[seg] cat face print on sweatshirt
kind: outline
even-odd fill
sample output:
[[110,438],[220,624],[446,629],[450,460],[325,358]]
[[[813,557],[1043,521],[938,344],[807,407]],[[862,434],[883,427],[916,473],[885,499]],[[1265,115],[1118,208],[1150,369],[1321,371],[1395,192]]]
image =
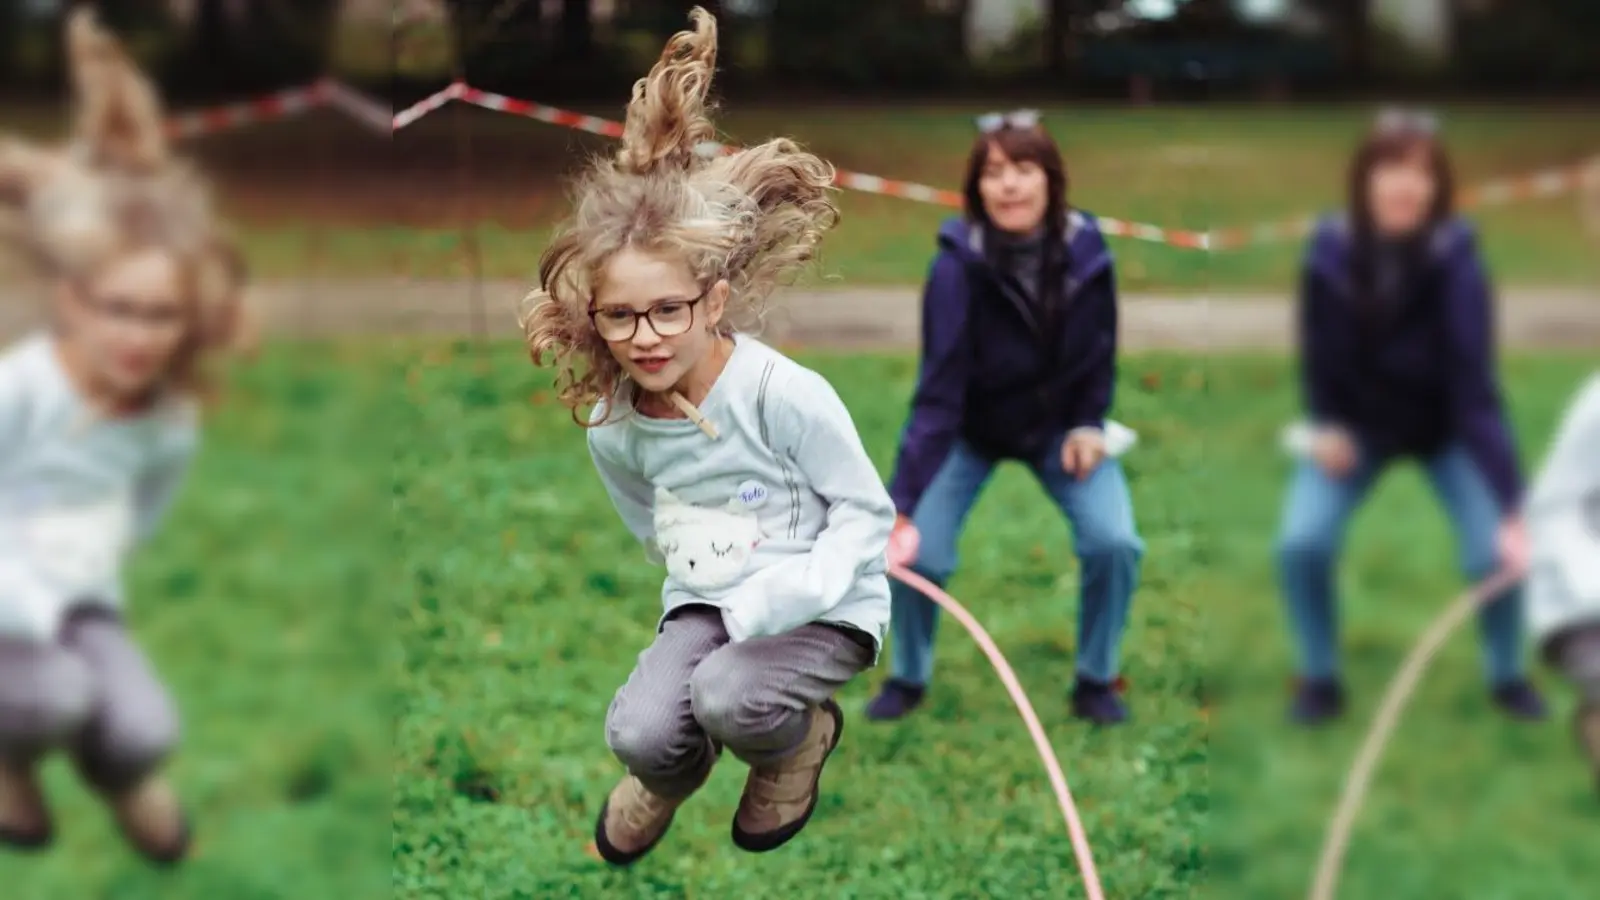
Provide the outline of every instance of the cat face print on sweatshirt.
[[754,550],[763,538],[756,512],[737,497],[720,507],[700,507],[684,502],[665,488],[656,488],[654,507],[655,542],[671,577],[687,589],[704,591],[724,588],[738,583],[745,571]]

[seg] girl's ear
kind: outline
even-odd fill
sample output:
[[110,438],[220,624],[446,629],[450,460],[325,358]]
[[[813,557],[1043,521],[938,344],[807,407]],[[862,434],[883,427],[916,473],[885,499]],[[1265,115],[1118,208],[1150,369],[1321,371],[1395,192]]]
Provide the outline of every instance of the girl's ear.
[[722,321],[731,291],[731,284],[725,279],[720,279],[708,291],[705,298],[705,305],[706,313],[705,320],[708,331],[715,331]]

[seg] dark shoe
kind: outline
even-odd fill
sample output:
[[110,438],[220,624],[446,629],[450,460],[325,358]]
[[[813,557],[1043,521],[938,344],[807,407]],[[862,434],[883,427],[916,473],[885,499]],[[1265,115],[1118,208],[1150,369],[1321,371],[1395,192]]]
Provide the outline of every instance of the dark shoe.
[[926,686],[912,684],[898,679],[891,678],[883,685],[878,694],[868,704],[865,710],[866,719],[873,721],[891,721],[903,718],[919,706],[925,696]]
[[811,709],[809,731],[796,753],[770,766],[752,767],[731,828],[732,839],[736,846],[753,854],[778,849],[798,834],[811,818],[818,800],[820,779],[825,763],[838,744],[844,725],[842,710],[830,699]]
[[1308,726],[1320,725],[1338,718],[1344,714],[1346,698],[1342,684],[1336,679],[1302,679],[1297,685],[1290,711],[1290,719],[1297,724]]
[[1574,716],[1574,730],[1580,746],[1595,776],[1597,789],[1600,790],[1600,700],[1591,699],[1583,702],[1576,710]]
[[1080,675],[1076,681],[1070,697],[1071,712],[1074,717],[1087,720],[1097,725],[1107,726],[1123,723],[1128,719],[1128,711],[1118,694],[1121,682],[1100,682]]
[[1548,717],[1548,709],[1542,697],[1529,681],[1519,678],[1496,685],[1491,692],[1493,702],[1502,712],[1515,719],[1526,721],[1539,721]]
[[0,843],[18,851],[35,851],[47,848],[53,841],[53,825],[33,766],[0,762]]

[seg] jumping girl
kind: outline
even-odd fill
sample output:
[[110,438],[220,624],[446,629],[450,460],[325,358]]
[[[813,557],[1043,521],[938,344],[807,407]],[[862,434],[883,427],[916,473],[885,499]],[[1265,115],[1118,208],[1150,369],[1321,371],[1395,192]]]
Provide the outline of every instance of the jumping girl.
[[207,359],[234,339],[243,274],[236,255],[214,232],[201,184],[167,157],[155,94],[116,43],[82,6],[69,18],[68,45],[82,110],[76,141],[61,149],[42,149],[19,142],[0,142],[0,194],[6,198],[6,237],[55,284],[52,324],[0,353],[0,841],[22,850],[50,845],[55,829],[36,772],[44,755],[67,753],[86,782],[103,798],[130,844],[152,862],[176,863],[189,848],[189,827],[162,769],[178,738],[178,716],[171,696],[127,630],[120,574],[126,554],[154,532],[180,484],[197,445],[197,402],[208,385]]
[[[1418,459],[1455,526],[1465,576],[1478,580],[1503,567],[1524,568],[1529,544],[1521,515],[1523,488],[1516,449],[1505,416],[1496,369],[1490,284],[1472,227],[1453,213],[1453,182],[1449,160],[1431,116],[1395,110],[1382,115],[1354,157],[1349,179],[1348,214],[1321,222],[1310,240],[1300,288],[1300,345],[1302,378],[1310,430],[1286,503],[1277,553],[1281,581],[1300,655],[1300,680],[1290,716],[1307,725],[1340,715],[1345,702],[1336,653],[1335,568],[1347,521],[1390,461]],[[1521,655],[1524,612],[1520,589],[1489,603],[1480,617],[1492,702],[1515,718],[1536,719],[1545,715],[1544,701],[1525,677]]]
[[778,848],[804,828],[817,802],[820,774],[843,729],[834,692],[875,662],[890,617],[885,554],[894,508],[841,400],[826,380],[743,333],[781,277],[809,259],[838,216],[829,196],[833,171],[785,138],[707,161],[695,149],[715,135],[705,108],[716,56],[716,21],[696,7],[691,30],[674,35],[649,75],[635,85],[620,152],[596,163],[579,184],[575,215],[541,258],[540,283],[522,322],[535,365],[550,357],[562,370],[561,397],[575,412],[592,404],[587,442],[595,465],[625,525],[667,569],[658,633],[612,702],[605,721],[608,744],[628,772],[603,803],[595,828],[596,848],[613,865],[630,865],[660,842],[679,806],[706,781],[723,748],[751,766],[731,831],[734,844],[753,853]]
[[[924,293],[921,372],[891,485],[897,516],[891,557],[939,585],[955,572],[957,543],[967,516],[999,462],[1009,459],[1024,462],[1071,524],[1082,573],[1078,615],[1080,645],[1071,700],[1073,714],[1099,724],[1121,723],[1128,714],[1117,692],[1119,648],[1143,557],[1126,478],[1107,435],[1117,361],[1117,300],[1113,259],[1094,218],[1068,206],[1066,171],[1059,148],[1032,111],[982,116],[964,177],[965,215],[944,222]],[[905,716],[922,702],[930,677],[939,607],[915,590],[896,581],[893,587],[892,676],[866,710],[870,719],[891,720]]]

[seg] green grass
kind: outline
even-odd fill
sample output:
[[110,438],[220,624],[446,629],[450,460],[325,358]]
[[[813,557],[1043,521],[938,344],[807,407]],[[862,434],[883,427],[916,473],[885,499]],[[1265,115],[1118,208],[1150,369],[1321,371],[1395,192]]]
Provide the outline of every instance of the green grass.
[[[999,682],[971,641],[949,622],[939,636],[937,681],[923,714],[893,727],[865,724],[858,711],[883,672],[871,672],[842,691],[850,728],[830,768],[817,818],[791,847],[769,857],[744,856],[726,838],[743,771],[730,760],[680,814],[668,841],[633,871],[614,874],[584,854],[598,803],[621,772],[601,737],[606,705],[651,637],[661,582],[617,520],[588,464],[582,437],[514,346],[427,343],[402,346],[410,417],[394,470],[398,555],[409,590],[396,603],[401,649],[392,886],[403,897],[1082,897],[1044,774]],[[1392,479],[1361,515],[1350,551],[1349,657],[1357,710],[1348,725],[1311,735],[1281,725],[1287,642],[1268,567],[1270,542],[1287,470],[1273,435],[1293,409],[1292,377],[1283,359],[1146,356],[1125,360],[1116,415],[1142,432],[1142,444],[1126,461],[1148,555],[1124,653],[1135,723],[1098,734],[1068,719],[1063,698],[1071,670],[1076,573],[1066,528],[1022,471],[1004,468],[971,517],[952,591],[983,619],[1029,688],[1081,804],[1110,897],[1273,899],[1301,896],[1343,771],[1378,691],[1427,617],[1457,588],[1447,531],[1409,473]],[[1600,873],[1591,844],[1600,809],[1561,726],[1509,726],[1484,709],[1468,635],[1453,641],[1392,748],[1357,836],[1342,897],[1577,897]],[[837,385],[878,465],[888,471],[915,367],[910,356],[803,356]],[[1593,360],[1542,357],[1509,364],[1510,390],[1525,447],[1542,447],[1562,404]]]
[[38,858],[0,852],[0,895],[17,900],[100,898],[107,900],[291,900],[386,897],[384,858],[388,829],[391,728],[385,672],[388,630],[371,561],[380,559],[382,531],[371,528],[382,509],[376,486],[355,476],[388,459],[389,444],[362,446],[348,438],[374,410],[377,382],[347,347],[279,348],[242,369],[234,392],[217,411],[196,467],[163,532],[138,560],[130,579],[131,627],[176,695],[183,719],[183,742],[169,769],[196,822],[197,856],[179,872],[153,871],[122,847],[108,819],[62,761],[51,761],[45,775],[58,820],[58,847]]

